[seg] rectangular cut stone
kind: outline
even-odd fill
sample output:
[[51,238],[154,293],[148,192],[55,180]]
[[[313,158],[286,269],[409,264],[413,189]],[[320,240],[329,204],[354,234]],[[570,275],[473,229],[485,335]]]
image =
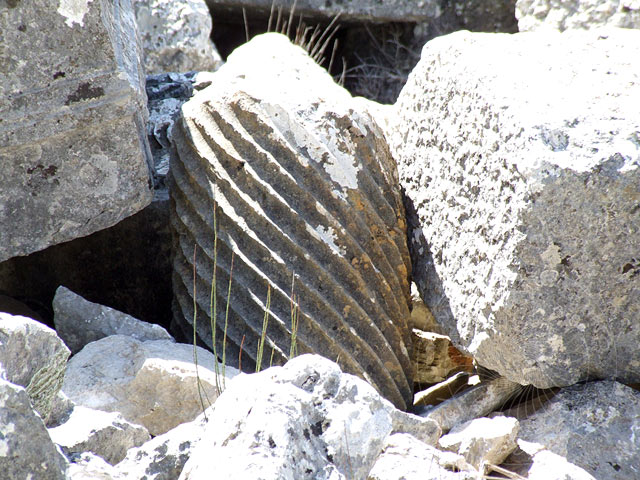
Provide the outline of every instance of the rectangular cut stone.
[[0,185],[0,261],[18,255],[24,255],[110,226],[148,205],[152,199],[151,158],[145,132],[147,116],[143,74],[140,65],[140,49],[131,0],[73,0],[20,2],[0,0]]
[[563,386],[594,378],[616,378],[632,383],[640,380],[640,123],[640,31],[610,28],[605,30],[521,33],[513,35],[460,32],[428,42],[397,103],[397,114],[390,128],[392,150],[399,164],[400,179],[415,215],[410,221],[415,278],[435,318],[458,344],[474,355],[478,362],[515,382],[542,387]]

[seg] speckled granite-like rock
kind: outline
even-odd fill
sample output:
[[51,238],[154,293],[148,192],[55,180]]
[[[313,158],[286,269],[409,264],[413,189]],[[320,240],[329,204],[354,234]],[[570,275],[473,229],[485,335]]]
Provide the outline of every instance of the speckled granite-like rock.
[[591,29],[605,26],[629,28],[640,28],[640,1],[636,0],[518,0],[516,4],[516,15],[518,19],[518,27],[520,31],[548,30],[555,29],[561,31],[569,29]]
[[[212,344],[210,315],[213,271],[216,262],[217,354],[222,355],[223,328],[232,257],[233,266],[226,360],[235,366],[243,343],[243,366],[254,368],[270,288],[269,320],[263,366],[272,360],[278,365],[289,357],[291,342],[292,290],[299,308],[298,352],[314,352],[336,361],[348,372],[365,378],[398,407],[406,408],[412,402],[412,367],[410,359],[409,262],[404,215],[395,166],[378,125],[366,111],[300,48],[278,33],[259,36],[235,52],[215,75],[212,86],[198,93],[182,107],[183,116],[172,131],[177,154],[170,171],[172,225],[175,231],[174,292],[176,301],[175,320],[190,335],[192,331],[194,274],[196,270],[197,328],[202,341]],[[216,247],[214,221],[219,229]]]
[[144,64],[147,75],[168,72],[215,71],[223,62],[209,36],[212,28],[212,19],[204,0],[133,0],[144,53]]
[[640,30],[611,29],[600,31],[535,32],[510,35],[457,33],[429,42],[400,97],[391,143],[409,203],[414,275],[428,307],[453,340],[482,364],[515,382],[543,387],[570,385],[584,379],[614,376],[629,383],[640,379],[640,259],[637,240],[640,232],[640,62]]
[[131,0],[55,2],[35,0],[31,2],[3,2],[0,18],[1,45],[11,47],[0,49],[0,194],[0,261],[19,255],[23,255],[109,227],[146,206],[151,200],[151,157],[145,135],[146,111],[143,77],[139,62],[140,51]]

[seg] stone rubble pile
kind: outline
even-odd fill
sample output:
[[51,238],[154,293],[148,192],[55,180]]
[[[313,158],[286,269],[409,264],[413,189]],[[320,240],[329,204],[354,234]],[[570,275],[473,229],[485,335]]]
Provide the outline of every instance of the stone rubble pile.
[[[350,21],[404,19],[430,30],[451,22],[475,26],[485,21],[478,12],[491,12],[496,23],[519,25],[520,34],[456,32],[428,41],[396,104],[383,106],[351,95],[282,34],[259,35],[222,64],[209,35],[227,11],[270,12],[270,0],[103,0],[50,3],[6,1],[0,5],[0,259],[0,306],[0,479],[145,480],[255,479],[470,480],[489,476],[535,480],[626,480],[640,478],[640,65],[640,4],[634,0],[511,0],[431,2],[352,2],[342,11]],[[124,230],[168,266],[174,260],[174,301],[172,331],[87,299],[57,281],[47,300],[23,305],[31,293],[27,287],[3,291],[21,275],[44,276],[46,268],[20,269],[14,258],[107,228],[141,210],[154,219],[145,228]],[[297,1],[299,12],[325,18],[339,12],[341,2]],[[170,207],[175,252],[148,239],[151,229],[162,229],[167,240]],[[133,258],[112,245],[125,276],[137,279]],[[255,371],[264,318],[268,319],[261,372]],[[298,355],[292,348],[294,306],[299,307]],[[228,284],[233,285],[229,318],[224,310]],[[87,255],[80,245],[75,262],[81,266]],[[217,331],[209,319],[217,301]],[[217,358],[198,344],[216,345]],[[113,278],[108,288],[124,288]]]

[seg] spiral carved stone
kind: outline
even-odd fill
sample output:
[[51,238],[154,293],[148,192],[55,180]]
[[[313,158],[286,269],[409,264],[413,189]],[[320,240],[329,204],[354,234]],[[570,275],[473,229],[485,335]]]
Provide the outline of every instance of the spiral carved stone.
[[[174,323],[191,336],[195,305],[197,335],[205,343],[212,346],[211,297],[215,265],[217,352],[221,355],[228,287],[231,283],[225,361],[237,367],[240,352],[244,370],[254,368],[270,284],[271,299],[263,365],[281,364],[288,358],[291,341],[292,290],[299,303],[298,353],[314,352],[338,362],[344,370],[364,378],[395,405],[403,409],[412,403],[412,367],[409,354],[409,257],[402,201],[395,166],[378,125],[354,100],[298,48],[272,34],[250,42],[216,74],[219,80],[186,103],[172,133],[176,151],[170,168],[171,215],[174,238]],[[233,70],[250,48],[259,50],[267,43],[267,56],[253,52],[264,64],[254,72],[247,66],[240,77]],[[300,71],[310,71],[313,78],[298,80]],[[274,80],[277,87],[270,89],[267,81]]]

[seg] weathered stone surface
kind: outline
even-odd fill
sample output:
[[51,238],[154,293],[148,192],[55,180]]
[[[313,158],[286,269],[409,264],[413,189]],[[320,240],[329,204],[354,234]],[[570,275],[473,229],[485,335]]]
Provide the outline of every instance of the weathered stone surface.
[[86,344],[111,335],[125,335],[140,341],[155,340],[166,340],[173,341],[171,335],[161,326],[144,322],[124,313],[105,306],[90,302],[63,286],[59,286],[53,301],[54,319],[57,333],[73,353],[80,351]]
[[[357,377],[342,373],[335,363],[316,355],[302,355],[291,360],[283,367],[274,367],[257,374],[239,376],[234,379],[216,402],[205,433],[189,459],[180,477],[181,480],[209,479],[213,470],[222,478],[280,479],[284,480],[366,478],[394,425],[392,413],[395,409],[389,402],[376,393],[372,386]],[[440,436],[439,428],[433,422],[424,425],[432,442]]]
[[442,448],[462,455],[469,464],[479,471],[485,473],[489,471],[492,465],[500,465],[517,447],[516,439],[519,427],[517,419],[511,417],[498,416],[491,418],[481,417],[456,426],[446,435],[440,438],[439,444]]
[[0,377],[12,383],[25,387],[35,410],[46,420],[51,410],[52,404],[62,385],[67,360],[70,354],[68,349],[52,329],[32,319],[0,312]]
[[138,60],[139,51],[134,15],[130,0],[59,3],[40,0],[31,2],[5,2],[0,17],[1,43],[12,47],[0,50],[0,161],[3,167],[0,185],[0,260],[22,255],[108,227],[141,209],[151,201],[150,152],[145,137],[146,110],[143,78]]
[[129,450],[126,457],[115,468],[112,473],[115,477],[124,479],[159,480],[176,480],[179,476],[195,445],[197,445],[207,426],[207,419],[211,418],[212,413],[209,409],[198,417],[194,421],[182,424],[164,434],[160,435],[138,447]]
[[113,469],[115,468],[106,462],[102,458],[87,452],[82,454],[75,456],[72,463],[70,463],[67,474],[70,480],[115,480]]
[[443,432],[447,432],[457,425],[486,415],[500,407],[511,397],[521,391],[522,386],[503,377],[481,383],[441,403],[434,407],[421,409],[420,416],[436,421],[441,428]]
[[212,19],[204,0],[133,0],[137,22],[144,52],[144,65],[147,74],[155,74],[164,72],[213,71],[221,66],[222,60],[210,38]]
[[421,60],[399,98],[391,143],[408,199],[415,278],[431,311],[456,344],[467,350],[481,364],[514,381],[543,388],[568,385],[586,378],[615,376],[628,382],[640,377],[640,329],[635,327],[640,320],[640,266],[635,242],[628,240],[639,235],[640,161],[640,75],[640,30],[613,29],[605,31],[568,31],[563,33],[479,34],[461,32],[433,40],[425,46]]
[[518,0],[516,4],[516,15],[518,19],[518,27],[521,32],[527,31],[551,29],[562,31],[569,29],[591,29],[605,26],[629,28],[640,28],[640,3],[636,0]]
[[170,142],[170,132],[176,119],[179,115],[182,104],[188,100],[198,91],[212,84],[212,74],[208,72],[188,72],[184,73],[166,73],[146,76],[146,90],[148,101],[149,119],[147,125],[147,133],[155,167],[155,181],[156,187],[155,200],[168,199],[168,192],[166,191],[165,178],[169,168],[171,151]]
[[130,448],[140,446],[150,438],[147,430],[143,426],[133,424],[125,420],[118,412],[105,412],[81,406],[76,406],[68,420],[62,425],[49,429],[49,434],[53,442],[59,446],[68,458],[76,453],[90,452],[102,458],[110,464],[114,465],[123,460]]
[[243,364],[253,369],[265,314],[269,284],[270,300],[265,356],[274,352],[274,364],[282,364],[290,354],[292,306],[296,302],[299,314],[297,345],[300,352],[315,352],[338,361],[344,370],[365,378],[397,406],[405,409],[412,401],[412,366],[409,355],[409,257],[406,241],[404,213],[394,164],[380,130],[369,114],[358,109],[359,104],[302,50],[280,34],[265,34],[236,50],[215,76],[214,84],[196,95],[182,107],[183,116],[172,132],[178,155],[171,167],[172,225],[175,230],[174,286],[176,323],[192,332],[194,275],[197,304],[197,325],[200,339],[212,345],[210,314],[213,277],[217,285],[217,351],[221,353],[228,285],[232,276],[227,347],[227,360],[235,362],[243,341]]
[[444,452],[417,440],[411,435],[397,433],[389,436],[381,453],[367,478],[369,480],[395,480],[399,479],[410,480],[474,480],[478,478],[478,474],[461,456],[451,452]]
[[[167,340],[160,340],[141,342],[130,337],[115,335],[89,344],[69,361],[62,391],[78,405],[101,410],[121,413],[128,421],[145,426],[151,435],[160,435],[180,424],[194,419],[202,410],[193,357],[194,346],[186,344],[177,344]],[[205,405],[216,400],[218,391],[214,369],[214,359],[210,352],[198,347],[198,374]],[[226,366],[226,378],[232,378],[238,371]]]
[[459,352],[451,343],[449,337],[435,333],[412,329],[413,350],[412,359],[415,368],[414,383],[420,385],[425,385],[438,383],[443,381],[449,376],[463,370],[470,372],[473,368],[473,359]]
[[520,419],[519,439],[543,445],[550,451],[565,458],[569,462],[580,467],[599,480],[619,480],[637,478],[640,472],[640,437],[637,433],[640,429],[640,393],[621,384],[611,381],[601,381],[572,386],[562,390],[539,410],[527,418]]
[[53,399],[50,414],[46,421],[47,428],[54,428],[66,422],[69,418],[75,407],[74,402],[70,399],[60,390]]
[[461,29],[479,32],[499,32],[514,33],[518,31],[518,26],[515,13],[516,5],[516,0],[454,0],[448,4],[451,5]]
[[541,444],[519,440],[517,442],[519,447],[513,454],[509,456],[502,466],[506,468],[510,471],[521,475],[530,480],[596,480],[594,477],[581,468],[567,461],[567,459],[548,450]]
[[63,455],[56,449],[49,436],[41,417],[33,410],[27,392],[21,387],[6,381],[0,377],[0,470],[3,480],[23,480],[29,478],[35,478],[43,480],[65,480],[66,461]]
[[[355,20],[373,22],[407,22],[424,21],[438,17],[441,11],[439,2],[432,0],[425,0],[417,3],[413,0],[387,0],[383,2],[376,0],[296,0],[295,5],[295,17],[302,15],[306,18],[322,18],[333,17],[340,14],[340,20]],[[215,18],[217,13],[245,9],[254,13],[261,11],[268,16],[273,4],[275,10],[281,8],[288,18],[288,13],[294,2],[283,0],[206,0]]]

